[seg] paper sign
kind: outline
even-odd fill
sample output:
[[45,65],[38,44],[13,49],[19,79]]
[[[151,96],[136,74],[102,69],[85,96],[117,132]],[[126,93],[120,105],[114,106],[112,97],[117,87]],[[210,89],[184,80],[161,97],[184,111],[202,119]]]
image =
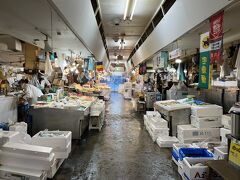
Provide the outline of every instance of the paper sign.
[[229,155],[229,161],[230,161],[238,166],[240,166],[240,144],[238,144],[232,141],[230,146]]

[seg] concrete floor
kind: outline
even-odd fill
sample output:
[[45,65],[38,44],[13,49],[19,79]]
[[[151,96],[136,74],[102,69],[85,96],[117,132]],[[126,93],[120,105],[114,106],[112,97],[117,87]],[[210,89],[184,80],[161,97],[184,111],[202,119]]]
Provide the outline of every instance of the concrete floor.
[[110,102],[107,102],[106,123],[101,132],[96,131],[92,131],[84,136],[80,143],[75,141],[73,143],[72,151],[70,156],[63,164],[55,176],[55,180],[83,180],[87,179],[89,180],[93,179],[106,180],[136,180],[149,180],[160,179],[164,180],[177,179],[181,179],[177,172],[177,167],[172,162],[170,149],[160,149],[151,139],[143,125],[143,115],[136,113],[132,110],[132,106],[130,100],[124,100],[122,96],[116,93],[112,93]]

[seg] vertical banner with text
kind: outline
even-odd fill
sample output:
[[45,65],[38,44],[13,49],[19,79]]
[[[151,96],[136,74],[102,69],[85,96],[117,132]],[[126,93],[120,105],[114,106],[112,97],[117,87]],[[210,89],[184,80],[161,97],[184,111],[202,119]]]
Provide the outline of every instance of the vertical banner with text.
[[211,87],[211,83],[210,78],[211,80],[210,71],[210,54],[209,37],[209,32],[206,32],[200,36],[200,52],[199,69],[199,80],[198,87],[202,89],[209,89]]
[[213,64],[216,60],[221,66],[222,62],[222,58],[223,40],[223,25],[224,11],[222,11],[217,14],[212,16],[210,19],[210,38],[211,54],[210,52],[211,64]]

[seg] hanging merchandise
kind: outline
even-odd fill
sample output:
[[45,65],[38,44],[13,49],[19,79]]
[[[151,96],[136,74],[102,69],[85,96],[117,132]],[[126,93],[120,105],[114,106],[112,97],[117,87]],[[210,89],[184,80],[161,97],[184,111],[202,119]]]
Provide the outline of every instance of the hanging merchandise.
[[210,18],[210,39],[211,53],[210,51],[211,64],[213,64],[217,59],[217,61],[221,66],[222,62],[222,58],[223,42],[223,23],[224,11],[221,11],[221,12],[215,15]]
[[53,71],[52,65],[49,57],[49,54],[47,54],[45,64],[45,74],[47,77],[51,76],[51,75]]
[[96,62],[96,69],[98,72],[102,72],[104,68],[103,63],[104,62]]
[[200,36],[200,53],[199,70],[199,80],[198,87],[202,89],[209,89],[210,87],[210,68],[210,59],[209,36],[209,32],[206,32]]

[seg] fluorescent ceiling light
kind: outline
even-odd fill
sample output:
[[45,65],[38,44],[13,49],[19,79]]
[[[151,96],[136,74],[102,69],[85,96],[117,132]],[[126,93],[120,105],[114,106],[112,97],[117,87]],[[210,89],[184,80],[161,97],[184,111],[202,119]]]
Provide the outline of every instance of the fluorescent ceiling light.
[[123,20],[126,20],[129,7],[130,0],[127,0],[127,1],[124,14]]
[[176,63],[180,64],[182,61],[181,59],[176,59],[175,62]]
[[123,20],[126,20],[128,17],[130,21],[131,19],[132,21],[133,17],[135,10],[137,2],[137,0],[127,0],[125,9],[124,14]]
[[133,5],[130,17],[130,20],[132,20],[136,6],[137,2],[137,0],[134,0],[134,5]]

